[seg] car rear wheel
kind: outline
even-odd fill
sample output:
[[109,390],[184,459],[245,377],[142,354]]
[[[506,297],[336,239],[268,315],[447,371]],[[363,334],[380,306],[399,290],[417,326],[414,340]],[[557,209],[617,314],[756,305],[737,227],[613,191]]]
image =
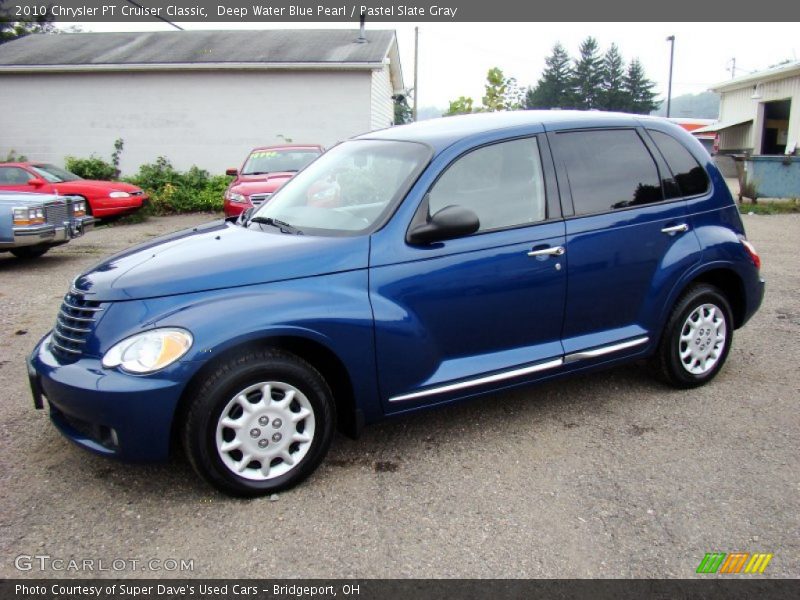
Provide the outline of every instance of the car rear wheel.
[[690,388],[702,385],[713,379],[721,369],[729,353],[733,335],[732,313],[727,299],[716,287],[705,284],[691,286],[676,303],[664,331],[658,352],[654,359],[654,367],[663,380],[677,388]]
[[328,384],[313,367],[298,357],[278,349],[244,352],[220,365],[198,385],[184,424],[183,443],[191,464],[201,477],[220,490],[234,495],[253,496],[271,493],[294,486],[312,473],[325,456],[333,436],[335,421],[335,406]]
[[27,246],[11,249],[10,252],[16,257],[22,259],[32,259],[40,257],[50,250],[50,245],[38,245],[36,246]]

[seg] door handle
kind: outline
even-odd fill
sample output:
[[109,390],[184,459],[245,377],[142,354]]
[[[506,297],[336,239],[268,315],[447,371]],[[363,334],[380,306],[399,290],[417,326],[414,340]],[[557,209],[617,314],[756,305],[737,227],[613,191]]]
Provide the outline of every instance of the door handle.
[[560,256],[565,254],[565,248],[562,246],[557,246],[537,250],[533,250],[527,253],[528,257],[551,256]]
[[680,233],[685,232],[689,230],[688,224],[683,223],[683,224],[672,226],[666,227],[661,229],[661,232],[670,235],[672,235],[676,233]]

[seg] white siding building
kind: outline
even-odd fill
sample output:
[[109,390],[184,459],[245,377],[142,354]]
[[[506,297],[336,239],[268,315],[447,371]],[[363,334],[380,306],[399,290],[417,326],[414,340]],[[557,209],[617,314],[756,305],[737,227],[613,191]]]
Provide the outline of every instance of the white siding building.
[[396,39],[394,31],[367,31],[362,42],[357,31],[328,30],[194,31],[146,33],[96,33],[29,36],[0,46],[0,158],[13,150],[31,159],[63,165],[65,155],[84,157],[94,154],[109,160],[116,138],[125,141],[120,164],[124,174],[135,172],[140,165],[165,155],[180,170],[195,164],[218,175],[229,167],[238,167],[253,146],[292,142],[331,145],[360,133],[392,125],[394,93],[404,89]]
[[713,87],[712,91],[720,94],[720,114],[719,123],[693,132],[719,131],[719,151],[724,154],[739,153],[762,155],[794,154],[800,146],[800,60],[767,70],[736,78]]

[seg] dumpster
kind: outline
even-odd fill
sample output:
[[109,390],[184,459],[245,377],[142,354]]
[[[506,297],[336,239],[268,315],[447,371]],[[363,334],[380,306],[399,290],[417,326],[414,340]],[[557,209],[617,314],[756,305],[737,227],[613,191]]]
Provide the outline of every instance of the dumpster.
[[739,198],[740,203],[743,197],[751,198],[755,203],[758,198],[800,198],[800,156],[760,155],[751,156],[741,155],[734,155],[740,189]]

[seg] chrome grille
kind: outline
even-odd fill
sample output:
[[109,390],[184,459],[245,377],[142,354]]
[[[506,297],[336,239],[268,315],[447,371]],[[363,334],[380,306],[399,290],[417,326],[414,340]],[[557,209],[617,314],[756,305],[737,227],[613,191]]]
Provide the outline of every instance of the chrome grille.
[[46,223],[52,225],[63,226],[64,222],[69,220],[68,213],[69,215],[69,208],[66,203],[59,202],[59,203],[50,204],[45,206],[45,215]]
[[51,348],[53,352],[62,358],[69,359],[76,359],[81,355],[88,336],[91,332],[98,314],[103,309],[97,301],[87,300],[84,294],[72,289],[65,297],[61,305],[51,337]]
[[250,196],[250,200],[253,205],[257,207],[264,203],[271,197],[272,193],[266,193],[264,194],[255,194]]

